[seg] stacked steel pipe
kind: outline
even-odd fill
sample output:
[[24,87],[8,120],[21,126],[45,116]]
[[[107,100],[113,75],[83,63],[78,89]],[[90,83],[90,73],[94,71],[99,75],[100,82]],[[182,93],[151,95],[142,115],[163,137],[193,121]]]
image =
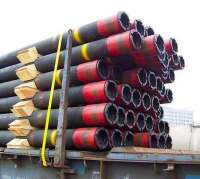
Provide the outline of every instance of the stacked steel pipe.
[[[132,146],[158,148],[172,148],[172,140],[169,134],[169,127],[167,122],[162,121],[163,115],[163,109],[161,104],[172,102],[173,96],[172,91],[167,88],[165,84],[174,82],[175,78],[175,70],[183,69],[185,65],[183,57],[177,54],[178,50],[177,41],[173,38],[165,40],[160,35],[154,34],[153,27],[143,25],[142,21],[136,20],[129,22],[129,18],[125,12],[119,12],[115,16],[94,22],[73,30],[73,37],[72,60],[70,71],[70,87],[68,91],[69,97],[69,105],[67,109],[66,148],[80,150],[107,150],[113,147]],[[0,146],[6,146],[10,148],[28,148],[33,147],[40,148],[42,145],[44,129],[55,60],[58,43],[58,37],[50,38],[0,57],[0,130]],[[56,74],[56,81],[47,139],[47,148],[53,148],[56,142],[58,117],[63,70],[67,34],[64,33],[62,46],[62,50],[59,60],[59,68]]]

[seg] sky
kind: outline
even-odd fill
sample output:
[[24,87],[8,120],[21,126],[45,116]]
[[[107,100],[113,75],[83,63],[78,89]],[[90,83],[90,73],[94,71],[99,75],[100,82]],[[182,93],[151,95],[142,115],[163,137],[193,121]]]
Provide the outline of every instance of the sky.
[[144,24],[152,26],[157,34],[161,34],[164,38],[175,37],[178,43],[179,53],[185,57],[186,67],[184,70],[176,72],[176,81],[170,86],[174,93],[174,99],[173,103],[166,106],[176,108],[190,110],[194,111],[194,118],[196,122],[200,122],[200,77],[199,73],[200,67],[200,59],[198,61],[200,49],[199,41],[200,43],[200,23],[199,19],[200,15],[199,6],[200,2],[197,0],[169,0],[165,1],[157,0],[98,0],[55,0],[20,0],[16,1],[10,0],[0,1],[0,54],[4,54],[11,51],[52,36],[56,35],[69,29],[83,25],[105,17],[114,15],[119,11],[124,11],[129,15],[130,19],[141,19]]

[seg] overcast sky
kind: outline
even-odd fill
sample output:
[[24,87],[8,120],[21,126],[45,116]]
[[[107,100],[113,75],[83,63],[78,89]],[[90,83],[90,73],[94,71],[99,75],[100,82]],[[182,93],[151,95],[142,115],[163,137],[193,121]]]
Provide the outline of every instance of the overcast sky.
[[82,25],[96,20],[105,17],[115,14],[119,11],[126,11],[131,19],[141,19],[144,24],[150,25],[154,28],[155,32],[161,34],[164,38],[175,37],[177,40],[179,47],[179,53],[184,56],[186,63],[186,68],[182,71],[176,72],[176,78],[175,83],[171,86],[174,93],[174,100],[172,104],[167,105],[175,108],[193,110],[195,113],[195,120],[200,122],[200,77],[199,73],[200,63],[199,55],[200,49],[200,23],[199,19],[200,13],[199,8],[200,8],[198,0],[169,0],[165,1],[157,0],[92,0],[58,0],[54,1],[48,0],[20,0],[16,1],[6,0],[0,2],[0,54],[4,54],[8,52],[48,37],[55,35],[68,29]]

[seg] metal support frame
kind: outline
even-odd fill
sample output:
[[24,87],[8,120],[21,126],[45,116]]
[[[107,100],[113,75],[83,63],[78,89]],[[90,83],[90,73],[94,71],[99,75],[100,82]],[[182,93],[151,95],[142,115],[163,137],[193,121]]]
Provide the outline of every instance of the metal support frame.
[[72,41],[72,30],[69,30],[68,32],[67,39],[65,56],[64,63],[63,75],[61,92],[60,99],[59,113],[58,115],[57,134],[56,143],[55,147],[54,164],[55,167],[63,168],[65,167],[66,149],[65,151],[66,139],[66,133],[65,135],[67,124],[67,115],[68,99],[68,95],[70,80],[70,71],[71,61]]

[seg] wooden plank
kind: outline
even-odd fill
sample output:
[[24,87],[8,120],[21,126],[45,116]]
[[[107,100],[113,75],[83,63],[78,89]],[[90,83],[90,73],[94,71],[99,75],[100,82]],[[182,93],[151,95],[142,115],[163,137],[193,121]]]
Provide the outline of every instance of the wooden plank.
[[25,150],[30,149],[32,148],[28,142],[28,140],[26,139],[16,139],[18,138],[14,139],[7,143],[7,148],[14,149],[27,149]]
[[17,51],[17,55],[16,56],[19,61],[23,64],[27,64],[33,62],[39,58],[40,56],[36,48],[37,47],[30,47],[32,48],[25,49],[18,52]]
[[32,81],[30,82],[25,83],[18,85],[19,86],[15,87],[15,91],[14,89],[16,95],[21,99],[30,99],[40,90],[38,90],[34,81]]
[[13,106],[11,110],[15,115],[17,117],[23,117],[30,116],[35,109],[36,111],[36,108],[35,108],[33,103],[32,100],[25,100],[27,101],[22,101],[14,105]]
[[31,126],[31,125],[28,119],[20,119],[16,120],[9,124],[9,126],[8,130],[9,130],[16,136],[28,136],[31,131],[35,130],[35,128]]
[[37,77],[40,72],[38,71],[37,70],[35,65],[33,64],[25,66],[24,66],[16,70],[16,74],[21,81],[27,81],[32,80]]

